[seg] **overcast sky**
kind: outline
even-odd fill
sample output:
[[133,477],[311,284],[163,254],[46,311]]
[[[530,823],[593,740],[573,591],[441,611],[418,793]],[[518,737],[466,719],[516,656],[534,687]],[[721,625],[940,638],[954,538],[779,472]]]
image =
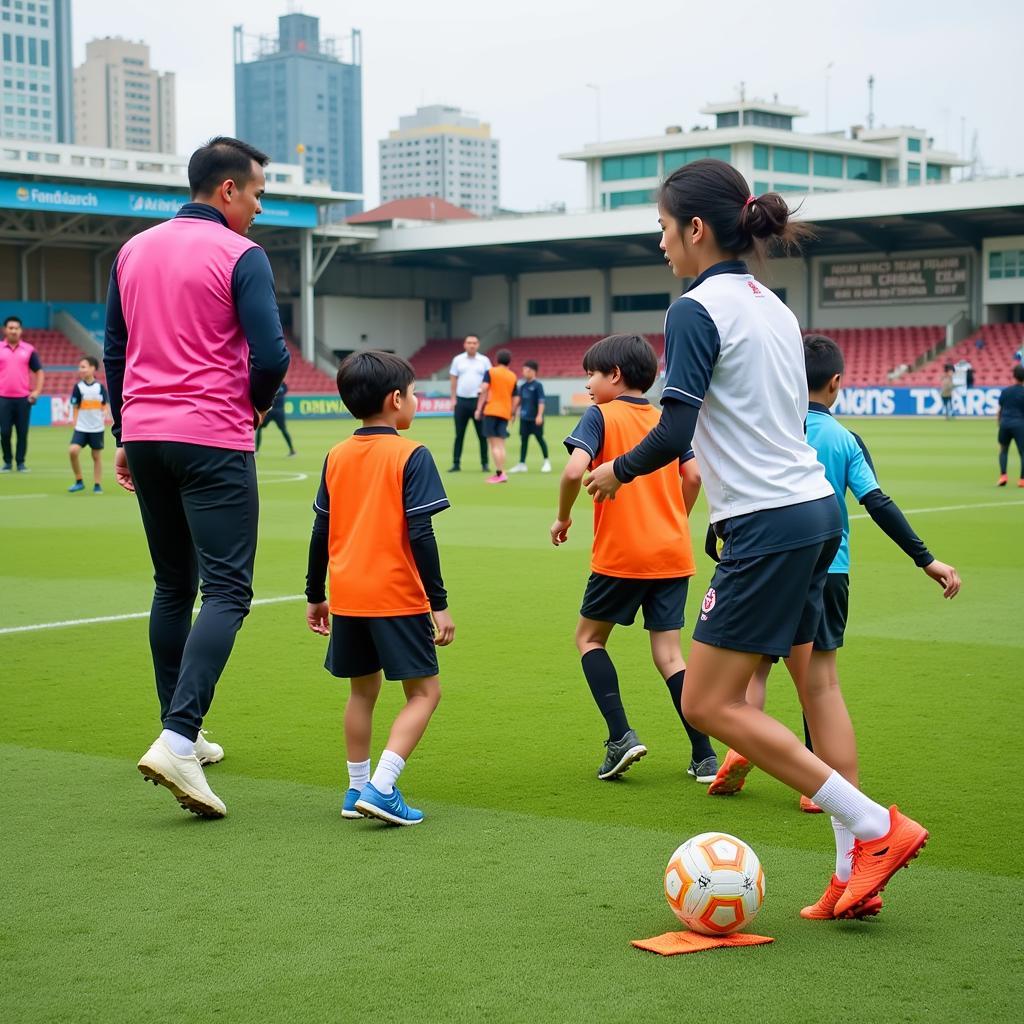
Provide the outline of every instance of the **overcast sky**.
[[73,0],[74,64],[82,62],[87,39],[113,34],[149,43],[154,67],[177,73],[178,149],[185,154],[213,134],[234,133],[232,26],[241,22],[252,33],[276,34],[277,17],[293,9],[321,18],[321,36],[347,36],[352,26],[363,30],[364,179],[367,207],[378,201],[378,141],[417,105],[438,102],[460,106],[489,122],[501,145],[501,201],[505,207],[530,210],[559,200],[574,209],[585,202],[583,165],[559,160],[558,155],[596,139],[599,104],[602,140],[661,134],[668,125],[710,124],[697,110],[706,102],[732,98],[744,81],[748,96],[773,97],[808,110],[797,130],[818,131],[825,127],[826,81],[828,77],[828,127],[834,130],[867,120],[867,75],[874,73],[876,125],[912,125],[930,130],[938,147],[959,151],[963,132],[968,154],[976,131],[982,160],[990,173],[1024,173],[1024,137],[1019,70],[1024,4],[1010,0],[905,0],[672,2],[585,0],[395,0],[380,2],[175,0],[174,4]]

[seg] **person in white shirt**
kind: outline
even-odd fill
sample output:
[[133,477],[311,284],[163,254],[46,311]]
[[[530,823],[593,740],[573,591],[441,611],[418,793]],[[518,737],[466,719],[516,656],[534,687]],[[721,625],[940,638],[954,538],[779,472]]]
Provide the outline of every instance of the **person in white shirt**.
[[479,338],[470,334],[464,341],[464,351],[453,359],[450,370],[451,394],[455,426],[455,436],[452,465],[448,472],[459,472],[464,440],[467,425],[472,422],[477,433],[482,469],[489,472],[487,442],[483,435],[481,422],[475,418],[476,407],[484,376],[491,368],[491,363],[487,356],[479,352],[480,345]]

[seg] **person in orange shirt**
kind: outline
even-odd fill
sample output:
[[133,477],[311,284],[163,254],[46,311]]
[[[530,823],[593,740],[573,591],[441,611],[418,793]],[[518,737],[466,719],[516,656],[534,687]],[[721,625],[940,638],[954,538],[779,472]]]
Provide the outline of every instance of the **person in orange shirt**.
[[[342,402],[363,425],[328,453],[314,507],[315,515],[307,570],[307,625],[315,633],[330,637],[325,666],[333,676],[350,678],[351,690],[344,717],[349,779],[342,810],[343,818],[374,817],[394,825],[413,825],[423,820],[422,812],[407,805],[395,783],[441,699],[435,647],[451,644],[455,627],[449,612],[431,517],[450,506],[434,462],[426,447],[398,433],[409,428],[417,408],[413,369],[406,360],[384,351],[350,354],[338,368],[337,383]],[[370,748],[374,708],[383,678],[402,681],[407,702],[394,720],[386,746],[371,779]],[[329,602],[323,585],[329,577]]]
[[508,478],[505,472],[506,458],[505,439],[508,435],[508,427],[510,420],[514,419],[520,403],[517,376],[510,370],[511,354],[506,348],[496,354],[496,364],[484,375],[475,415],[477,420],[482,420],[483,435],[488,441],[497,472],[486,481],[490,484],[506,483]]
[[[592,567],[575,636],[585,678],[609,729],[604,761],[597,773],[600,780],[617,778],[648,751],[628,722],[622,703],[616,670],[605,648],[615,624],[631,625],[642,607],[654,663],[664,679],[691,743],[691,761],[686,773],[701,783],[713,779],[719,767],[708,737],[688,724],[680,711],[685,668],[679,645],[689,578],[696,573],[687,518],[700,489],[700,476],[691,450],[685,458],[637,481],[645,483],[642,491],[627,495],[624,489],[614,503],[595,504]],[[599,341],[585,353],[583,363],[593,404],[564,443],[571,457],[561,478],[558,515],[549,532],[555,547],[565,543],[572,523],[571,514],[585,472],[631,449],[657,422],[660,416],[643,396],[657,378],[658,360],[653,347],[640,335],[618,334]]]

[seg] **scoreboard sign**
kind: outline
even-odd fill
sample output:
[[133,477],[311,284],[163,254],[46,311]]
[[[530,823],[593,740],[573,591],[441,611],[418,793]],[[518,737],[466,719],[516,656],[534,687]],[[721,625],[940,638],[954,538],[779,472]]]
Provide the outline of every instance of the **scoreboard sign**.
[[967,298],[969,277],[968,254],[959,254],[875,259],[823,260],[820,264],[820,306],[869,305],[884,303],[937,302],[963,300]]

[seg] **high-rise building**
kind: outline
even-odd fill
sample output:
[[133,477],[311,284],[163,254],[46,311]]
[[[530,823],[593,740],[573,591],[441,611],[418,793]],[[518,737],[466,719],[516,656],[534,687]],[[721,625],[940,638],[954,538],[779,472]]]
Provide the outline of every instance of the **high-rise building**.
[[108,37],[87,43],[85,62],[74,70],[74,136],[77,144],[128,150],[174,153],[176,149],[175,79],[172,72],[161,73],[151,68],[149,47],[144,43]]
[[491,138],[490,126],[454,107],[434,105],[418,108],[414,115],[400,117],[398,130],[391,131],[388,138],[379,142],[381,203],[409,197],[436,196],[481,216],[487,216],[499,209],[499,141]]
[[[254,47],[239,25],[234,30],[236,136],[265,151],[274,161],[302,164],[308,181],[329,183],[335,190],[356,193],[363,191],[361,72],[361,35],[353,29],[345,58],[336,39],[320,37],[318,17],[295,13],[279,17],[278,37],[256,37]],[[343,203],[345,215],[362,211],[362,202]]]
[[69,143],[73,141],[71,51],[71,0],[0,0],[0,37],[2,41],[2,77],[0,131],[5,137],[39,141]]

